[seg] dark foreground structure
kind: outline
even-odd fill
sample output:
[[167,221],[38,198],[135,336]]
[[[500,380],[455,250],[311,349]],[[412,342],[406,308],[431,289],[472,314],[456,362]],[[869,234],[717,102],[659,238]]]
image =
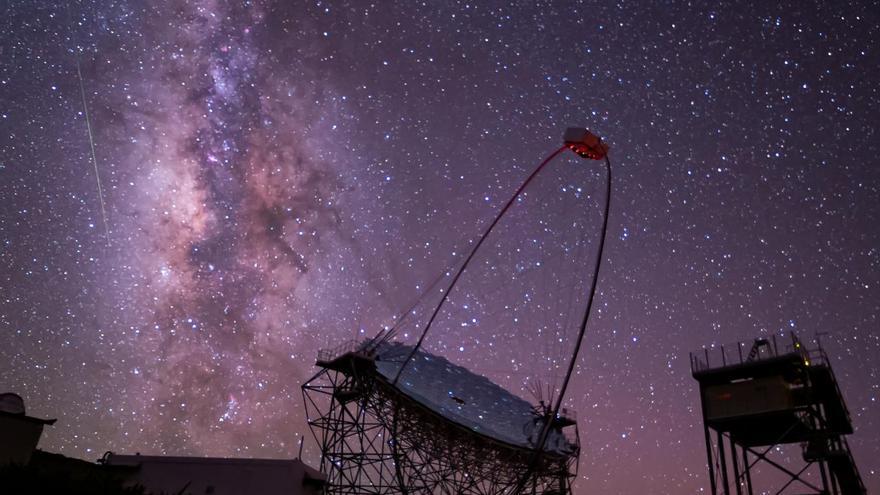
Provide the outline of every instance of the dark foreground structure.
[[268,495],[319,495],[324,488],[324,476],[298,459],[251,459],[125,455],[108,452],[96,463],[45,452],[36,448],[44,425],[52,425],[56,420],[45,420],[25,415],[24,401],[16,393],[0,394],[0,495],[47,494],[86,495],[200,495],[204,494],[223,495],[255,494]]
[[252,494],[318,495],[322,492],[323,476],[297,459],[253,459],[189,457],[124,455],[109,453],[101,460],[104,466],[116,473],[126,486],[143,487],[146,493],[163,494],[198,495],[202,494],[225,495]]
[[0,398],[0,467],[11,464],[24,465],[29,464],[32,454],[37,446],[44,427],[55,423],[56,419],[42,419],[26,415],[24,401],[20,396],[14,393],[1,393]]
[[[691,353],[691,365],[694,378],[699,382],[712,494],[737,495],[760,493],[788,493],[834,495],[864,495],[866,490],[844,436],[854,432],[851,419],[827,355],[820,344],[808,349],[793,333],[786,337],[772,336]],[[799,448],[798,455],[790,454]]]

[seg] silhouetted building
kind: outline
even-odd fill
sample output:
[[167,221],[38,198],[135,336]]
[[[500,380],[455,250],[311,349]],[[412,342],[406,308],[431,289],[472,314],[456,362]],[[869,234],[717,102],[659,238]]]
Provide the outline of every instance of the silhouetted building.
[[27,416],[22,398],[14,393],[0,394],[0,466],[11,464],[26,465],[30,462],[31,457],[38,444],[44,425],[52,425],[56,419],[43,419]]
[[43,419],[26,416],[23,399],[15,393],[0,394],[0,487],[0,494],[11,493],[69,493],[219,495],[257,494],[266,495],[300,495],[321,494],[325,481],[324,475],[297,459],[249,459],[120,455],[109,453],[98,463],[90,462],[36,450],[44,425],[55,423],[55,419]]
[[124,478],[127,485],[142,485],[147,493],[170,493],[184,495],[233,495],[244,494],[281,495],[320,494],[324,483],[324,477],[317,471],[307,466],[298,459],[252,459],[119,455],[110,453],[103,459],[104,465],[117,469],[126,469]]

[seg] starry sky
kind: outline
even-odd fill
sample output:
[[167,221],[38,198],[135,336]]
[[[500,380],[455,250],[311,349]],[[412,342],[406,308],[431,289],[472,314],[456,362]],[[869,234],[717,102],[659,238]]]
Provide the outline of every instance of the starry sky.
[[[566,403],[577,410],[583,446],[577,488],[598,493],[693,493],[708,489],[697,386],[690,375],[689,350],[794,330],[809,338],[820,331],[854,418],[856,433],[849,439],[869,490],[880,491],[880,335],[880,135],[880,10],[870,2],[723,2],[323,2],[273,1],[39,2],[11,0],[0,6],[0,387],[23,395],[31,415],[60,418],[43,436],[42,448],[91,460],[106,452],[290,458],[307,431],[299,386],[313,374],[316,351],[388,326],[424,291],[421,317],[455,265],[530,170],[559,145],[566,126],[587,126],[608,142],[615,173],[609,232],[594,312]],[[515,205],[428,334],[425,347],[490,377],[527,399],[535,385],[557,388],[595,255],[604,179],[601,164],[566,155]],[[304,460],[317,465],[317,450],[306,441]]]

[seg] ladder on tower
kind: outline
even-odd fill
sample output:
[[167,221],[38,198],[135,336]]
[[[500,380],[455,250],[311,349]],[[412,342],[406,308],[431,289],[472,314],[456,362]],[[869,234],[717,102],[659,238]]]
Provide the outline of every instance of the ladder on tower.
[[769,347],[769,341],[765,338],[756,338],[747,357],[746,362],[750,362],[753,361],[759,357],[761,349],[764,347]]
[[835,481],[841,495],[866,495],[867,491],[859,472],[846,439],[840,435],[836,435],[831,438],[818,439],[807,442],[803,445],[803,459],[808,462],[826,461],[830,474]]

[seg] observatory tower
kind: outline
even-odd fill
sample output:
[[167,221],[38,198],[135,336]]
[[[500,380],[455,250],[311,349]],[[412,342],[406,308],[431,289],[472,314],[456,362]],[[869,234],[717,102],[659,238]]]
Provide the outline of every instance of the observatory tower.
[[699,382],[712,495],[768,493],[787,493],[833,495],[864,495],[866,491],[845,437],[853,432],[850,416],[827,355],[819,343],[808,349],[793,333],[786,337],[774,336],[698,351],[690,355],[693,376]]

